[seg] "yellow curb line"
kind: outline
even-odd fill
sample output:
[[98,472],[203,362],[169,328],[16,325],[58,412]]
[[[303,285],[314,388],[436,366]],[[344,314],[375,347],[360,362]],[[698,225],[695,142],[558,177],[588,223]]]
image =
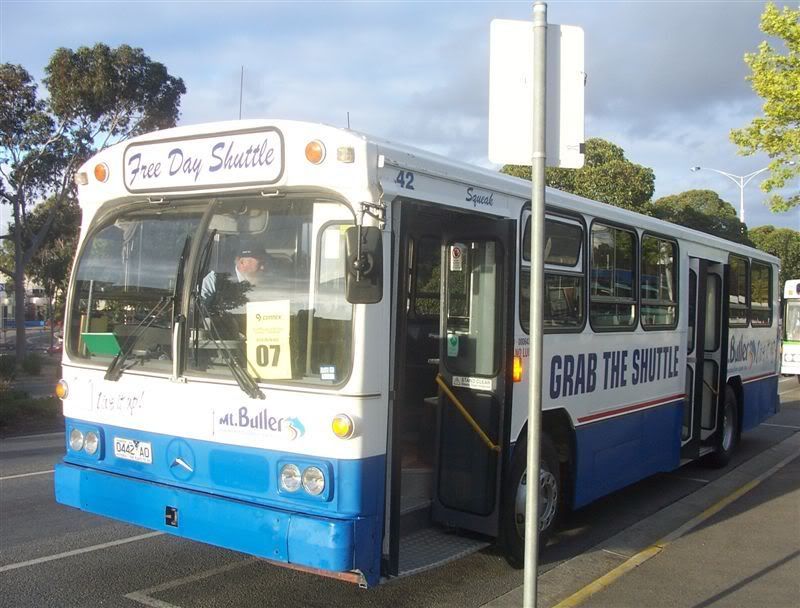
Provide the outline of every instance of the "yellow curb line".
[[618,566],[555,605],[552,608],[574,608],[580,605],[593,595],[603,590],[625,574],[657,555],[671,543],[690,531],[748,492],[752,490],[787,464],[800,456],[800,449],[793,453],[768,470],[736,490],[678,528],[659,541],[634,555]]

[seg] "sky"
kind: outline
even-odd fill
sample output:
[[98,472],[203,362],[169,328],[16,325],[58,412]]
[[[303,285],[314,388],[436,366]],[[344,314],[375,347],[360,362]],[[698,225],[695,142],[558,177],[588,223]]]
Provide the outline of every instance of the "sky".
[[[100,43],[141,47],[150,58],[165,64],[170,74],[183,78],[188,92],[182,99],[180,124],[238,119],[240,79],[243,68],[242,118],[294,118],[346,127],[348,114],[353,129],[486,167],[498,167],[488,161],[489,26],[492,18],[530,20],[532,2],[390,2],[146,1],[74,1],[0,0],[0,62],[21,64],[38,80],[56,47],[76,48]],[[751,90],[743,57],[766,38],[757,26],[765,3],[750,1],[552,1],[547,4],[549,23],[580,26],[585,30],[585,138],[600,137],[623,147],[628,160],[655,170],[655,198],[694,189],[711,189],[739,209],[739,186],[713,171],[689,172],[696,165],[744,176],[767,165],[766,155],[740,156],[729,138],[730,129],[744,127],[761,112],[762,100]],[[746,221],[750,228],[766,224],[800,229],[800,209],[775,215],[763,204],[766,196],[758,187],[762,174],[745,187]]]

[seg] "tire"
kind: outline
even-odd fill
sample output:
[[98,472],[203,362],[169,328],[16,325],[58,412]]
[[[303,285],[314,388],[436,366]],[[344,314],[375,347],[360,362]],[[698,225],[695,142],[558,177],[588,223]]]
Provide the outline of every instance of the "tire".
[[[508,562],[515,568],[523,568],[524,562],[525,508],[527,453],[527,433],[523,433],[514,450],[510,469],[504,492],[501,519],[502,540]],[[559,463],[556,450],[549,437],[542,435],[541,440],[540,465],[540,511],[539,550],[543,547],[555,529],[563,510],[563,495]]]
[[721,428],[716,441],[716,451],[706,457],[706,463],[713,468],[721,468],[726,466],[730,461],[739,441],[738,410],[738,403],[734,390],[730,385],[726,385],[725,390],[722,421]]

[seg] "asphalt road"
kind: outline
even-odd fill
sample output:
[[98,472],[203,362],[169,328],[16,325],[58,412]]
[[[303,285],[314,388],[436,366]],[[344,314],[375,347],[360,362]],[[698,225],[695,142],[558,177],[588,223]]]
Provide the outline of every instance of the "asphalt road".
[[[394,580],[366,592],[344,583],[279,568],[238,553],[194,543],[79,512],[54,503],[52,467],[64,452],[61,433],[2,440],[0,444],[0,607],[87,606],[151,606],[156,608],[234,606],[248,607],[341,606],[480,606],[521,584],[522,572],[511,569],[497,550],[489,549],[410,578]],[[783,411],[744,437],[729,468],[714,471],[692,463],[672,473],[654,476],[575,512],[555,540],[542,552],[542,572],[578,555],[694,491],[800,430],[800,386],[794,377],[779,381]]]

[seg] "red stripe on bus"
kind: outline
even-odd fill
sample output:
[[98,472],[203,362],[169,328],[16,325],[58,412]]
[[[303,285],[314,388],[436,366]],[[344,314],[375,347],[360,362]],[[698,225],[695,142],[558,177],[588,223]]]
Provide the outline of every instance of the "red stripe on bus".
[[648,407],[671,402],[686,398],[686,394],[676,394],[671,396],[657,399],[612,410],[589,415],[584,417],[578,418],[578,422],[587,422],[596,420],[607,417],[616,416],[614,415],[630,412],[639,409],[643,409]]
[[778,376],[778,374],[776,373],[765,373],[767,374],[763,374],[742,380],[742,384],[747,383],[762,379],[766,379],[766,378]]

